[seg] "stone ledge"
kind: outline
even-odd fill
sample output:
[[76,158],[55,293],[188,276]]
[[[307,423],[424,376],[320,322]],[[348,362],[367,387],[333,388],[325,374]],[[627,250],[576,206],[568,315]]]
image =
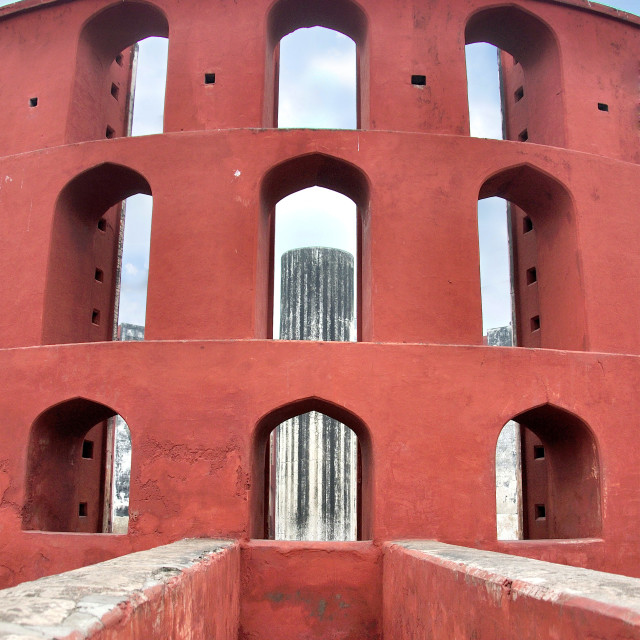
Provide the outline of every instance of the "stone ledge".
[[216,555],[234,546],[232,541],[206,539],[186,539],[175,543],[145,551],[134,553],[90,566],[28,582],[0,591],[0,640],[18,640],[52,638],[87,638],[104,628],[106,624],[115,624],[126,614],[146,603],[171,582],[210,560]]
[[525,596],[559,604],[579,603],[593,610],[623,618],[630,623],[640,626],[640,579],[625,576],[558,564],[512,555],[457,546],[431,541],[416,541],[406,540],[391,542],[388,546],[398,546],[413,552],[423,554],[431,561],[449,569],[489,583],[503,585],[508,584],[512,597]]

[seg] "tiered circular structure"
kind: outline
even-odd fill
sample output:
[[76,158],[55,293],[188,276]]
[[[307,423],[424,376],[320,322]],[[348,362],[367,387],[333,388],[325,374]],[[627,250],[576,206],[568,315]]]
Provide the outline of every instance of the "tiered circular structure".
[[[265,536],[265,446],[270,431],[285,419],[316,409],[346,424],[358,435],[361,452],[359,529],[362,539],[427,538],[640,576],[640,450],[637,446],[640,409],[640,233],[636,219],[640,201],[639,86],[640,20],[579,0],[359,0],[284,0],[26,1],[1,10],[0,216],[3,242],[0,254],[0,407],[0,579],[6,585],[190,536],[241,538]],[[272,341],[271,334],[274,206],[290,193],[316,184],[348,195],[358,205],[358,343]],[[286,33],[314,24],[347,33],[358,45],[358,131],[276,130],[278,42]],[[477,200],[496,195],[511,201],[518,348],[483,347],[478,259]],[[118,203],[135,192],[154,195],[145,342],[111,342],[119,230]],[[511,418],[530,428],[543,445],[547,482],[542,499],[525,489],[531,540],[496,541],[495,450],[498,433]],[[84,469],[97,455],[84,446],[87,430],[119,413],[132,429],[132,457],[129,534],[103,535],[103,473]],[[164,135],[126,138],[132,44],[152,34],[169,38]],[[506,141],[470,138],[464,43],[488,41],[502,49]]]

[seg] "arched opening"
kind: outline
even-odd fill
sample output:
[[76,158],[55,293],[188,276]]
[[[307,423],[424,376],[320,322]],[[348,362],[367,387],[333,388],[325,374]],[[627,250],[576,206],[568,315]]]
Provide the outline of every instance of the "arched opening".
[[501,51],[492,45],[482,41],[466,45],[465,50],[467,73],[467,88],[469,108],[470,135],[474,137],[494,139],[504,139],[503,118],[500,73],[500,63]]
[[112,519],[111,532],[116,533],[128,533],[129,515],[130,479],[131,471],[131,435],[128,425],[118,414],[115,418],[115,431],[113,461],[113,468],[111,492],[112,500],[111,509]]
[[309,398],[282,407],[263,417],[257,427],[254,442],[252,497],[252,537],[288,539],[326,540],[370,539],[372,535],[371,492],[372,488],[371,445],[368,429],[355,415],[341,407],[316,398]]
[[523,539],[522,477],[521,448],[521,427],[511,419],[504,426],[499,435],[496,445],[495,469],[496,477],[496,514],[497,540],[518,540]]
[[357,540],[357,437],[348,427],[320,412],[308,412],[284,421],[270,433],[269,450],[265,481],[269,488],[268,497],[269,506],[268,537],[281,540]]
[[[134,88],[138,63],[138,43],[150,37],[168,38],[169,30],[167,18],[161,10],[146,2],[127,2],[113,5],[101,11],[88,20],[81,32],[77,52],[75,82],[67,127],[67,142],[73,142],[125,136],[131,133]],[[144,48],[153,47],[158,56],[158,43],[145,43]],[[164,103],[164,92],[155,98]],[[148,101],[143,90],[140,101]],[[137,78],[143,84],[142,78]]]
[[493,197],[478,201],[478,226],[481,294],[483,325],[483,335],[488,346],[513,346],[512,285],[509,232],[507,212],[507,203],[501,198]]
[[285,128],[355,129],[357,125],[357,59],[355,42],[341,33],[320,27],[314,27],[307,29],[299,29],[281,39],[279,51],[278,127]]
[[[589,538],[600,536],[601,530],[600,470],[597,444],[589,427],[575,415],[551,405],[545,404],[517,415],[503,429],[496,448],[496,491],[499,539]],[[519,432],[521,443],[518,451],[515,435]],[[511,526],[506,518],[500,518],[501,514],[511,516]]]
[[[478,109],[474,109],[472,134],[484,137],[495,137],[563,147],[565,143],[565,130],[559,47],[555,36],[549,26],[529,12],[514,6],[503,6],[480,10],[469,18],[465,32],[465,44],[486,43],[499,49],[499,69],[501,80],[501,103],[504,120],[503,135],[499,135],[499,120],[496,115],[490,117],[481,124],[478,118]],[[470,99],[480,97],[487,115],[487,107],[495,114],[495,83],[485,83],[485,87],[475,95],[476,85],[470,80]],[[468,73],[473,74],[480,57],[490,58],[494,53],[491,49],[466,49],[470,57],[467,61]]]
[[[341,114],[336,120],[335,111],[327,124],[330,128],[342,128],[341,124],[362,128],[369,127],[369,58],[367,42],[367,19],[363,10],[353,0],[338,0],[330,3],[319,0],[279,0],[271,9],[267,22],[267,54],[264,122],[266,127],[287,126],[300,126],[296,124],[288,124],[288,105],[284,105],[283,119],[279,119],[279,91],[282,86],[284,101],[291,99],[287,89],[289,72],[296,73],[296,64],[289,65],[287,58],[290,54],[296,56],[298,64],[305,60],[299,54],[301,42],[306,47],[319,45],[325,68],[320,69],[320,77],[333,76],[332,87],[340,87],[345,74],[352,74],[353,54],[347,51],[353,46],[336,36],[319,31],[300,33],[281,43],[285,37],[300,29],[318,27],[342,34],[355,43],[355,105],[356,117],[354,122],[352,110],[346,121]],[[339,53],[333,54],[330,47],[331,39],[340,43]],[[345,56],[352,61],[336,66],[335,61],[345,62]],[[346,81],[347,85],[353,93],[353,81]],[[318,126],[305,119],[304,126]],[[298,88],[302,88],[299,76],[296,80]],[[282,71],[284,84],[279,80]]]
[[355,259],[357,255],[357,207],[353,201],[340,193],[319,187],[312,187],[287,196],[276,205],[275,214],[274,249],[273,318],[274,336],[283,339],[336,340],[346,341],[356,340],[357,279]]
[[164,109],[168,56],[168,38],[162,37],[149,37],[138,42],[135,64],[133,71],[133,84],[130,114],[130,135],[139,136],[163,133]]
[[31,428],[27,458],[26,499],[23,511],[23,528],[29,530],[58,531],[92,533],[108,533],[113,530],[112,511],[112,472],[113,444],[116,413],[107,406],[82,398],[74,398],[51,407],[38,416]]
[[581,296],[580,255],[577,244],[573,201],[567,189],[553,177],[530,165],[524,164],[501,171],[485,181],[479,192],[479,200],[496,196],[508,201],[514,300],[515,342],[518,346],[581,350],[587,349],[586,327]]
[[123,200],[136,193],[151,195],[150,185],[142,175],[124,166],[106,163],[87,170],[69,182],[62,190],[57,201],[50,244],[43,321],[43,344],[69,343],[110,340],[114,338],[115,314],[119,282],[120,250],[120,235]]
[[128,198],[124,202],[120,233],[122,243],[117,296],[117,306],[116,313],[118,329],[118,340],[135,340],[143,338],[146,318],[146,298],[148,281],[153,200],[151,196],[143,194],[137,194]]
[[[261,195],[263,211],[259,245],[258,272],[261,285],[258,309],[258,332],[263,337],[280,336],[277,323],[274,329],[274,312],[277,321],[280,299],[274,298],[277,285],[274,280],[284,254],[290,249],[314,247],[303,260],[304,251],[299,251],[295,259],[290,260],[291,274],[315,273],[328,278],[324,286],[318,279],[317,293],[331,282],[335,292],[339,292],[342,300],[349,299],[349,286],[344,276],[352,269],[354,273],[354,291],[357,340],[366,339],[369,329],[366,311],[369,303],[368,289],[369,277],[369,245],[366,233],[369,203],[368,181],[362,172],[354,166],[341,160],[321,154],[312,154],[285,161],[268,172],[263,181]],[[334,271],[344,260],[340,250],[354,253],[353,267],[344,264],[344,271]],[[338,307],[332,308],[329,319],[342,323],[351,321],[340,316]],[[356,339],[352,331],[328,339]],[[302,192],[313,187],[321,187],[312,191],[312,201]],[[333,251],[318,250],[318,244],[328,245]],[[301,335],[282,335],[290,339],[306,339]],[[314,339],[322,339],[322,334],[317,334]],[[314,287],[305,287],[310,292]]]

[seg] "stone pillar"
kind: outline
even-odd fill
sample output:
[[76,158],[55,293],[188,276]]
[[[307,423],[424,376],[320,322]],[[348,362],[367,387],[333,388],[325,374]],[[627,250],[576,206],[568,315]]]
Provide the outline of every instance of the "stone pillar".
[[[111,515],[113,533],[124,534],[128,533],[129,515],[129,499],[131,464],[131,437],[128,425],[120,415],[115,415],[115,435],[113,461],[112,496]],[[144,326],[135,325],[126,323],[122,323],[118,326],[117,339],[123,341],[144,341]]]
[[[357,437],[347,426],[320,413],[310,412],[286,421],[277,427],[275,439],[276,454],[275,539],[310,540],[355,540],[357,533]],[[292,340],[315,340],[348,341],[355,338],[353,294],[354,290],[354,259],[350,253],[332,248],[310,247],[287,251],[282,257],[280,338]]]
[[[498,438],[496,448],[496,505],[497,539],[502,540],[517,540],[523,538],[522,478],[520,424],[510,420],[503,428]],[[487,330],[487,346],[513,346],[513,334],[511,325]]]

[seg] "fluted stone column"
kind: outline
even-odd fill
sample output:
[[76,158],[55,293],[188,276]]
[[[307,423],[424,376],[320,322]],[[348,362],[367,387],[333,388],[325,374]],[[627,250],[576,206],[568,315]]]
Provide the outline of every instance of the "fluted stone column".
[[[282,423],[276,430],[276,526],[275,539],[312,540],[355,540],[357,532],[357,437],[347,426],[320,413],[309,412]],[[354,291],[354,258],[349,252],[329,248],[310,247],[287,251],[282,257],[280,338],[292,340],[317,340],[348,341],[355,338],[353,295]]]

